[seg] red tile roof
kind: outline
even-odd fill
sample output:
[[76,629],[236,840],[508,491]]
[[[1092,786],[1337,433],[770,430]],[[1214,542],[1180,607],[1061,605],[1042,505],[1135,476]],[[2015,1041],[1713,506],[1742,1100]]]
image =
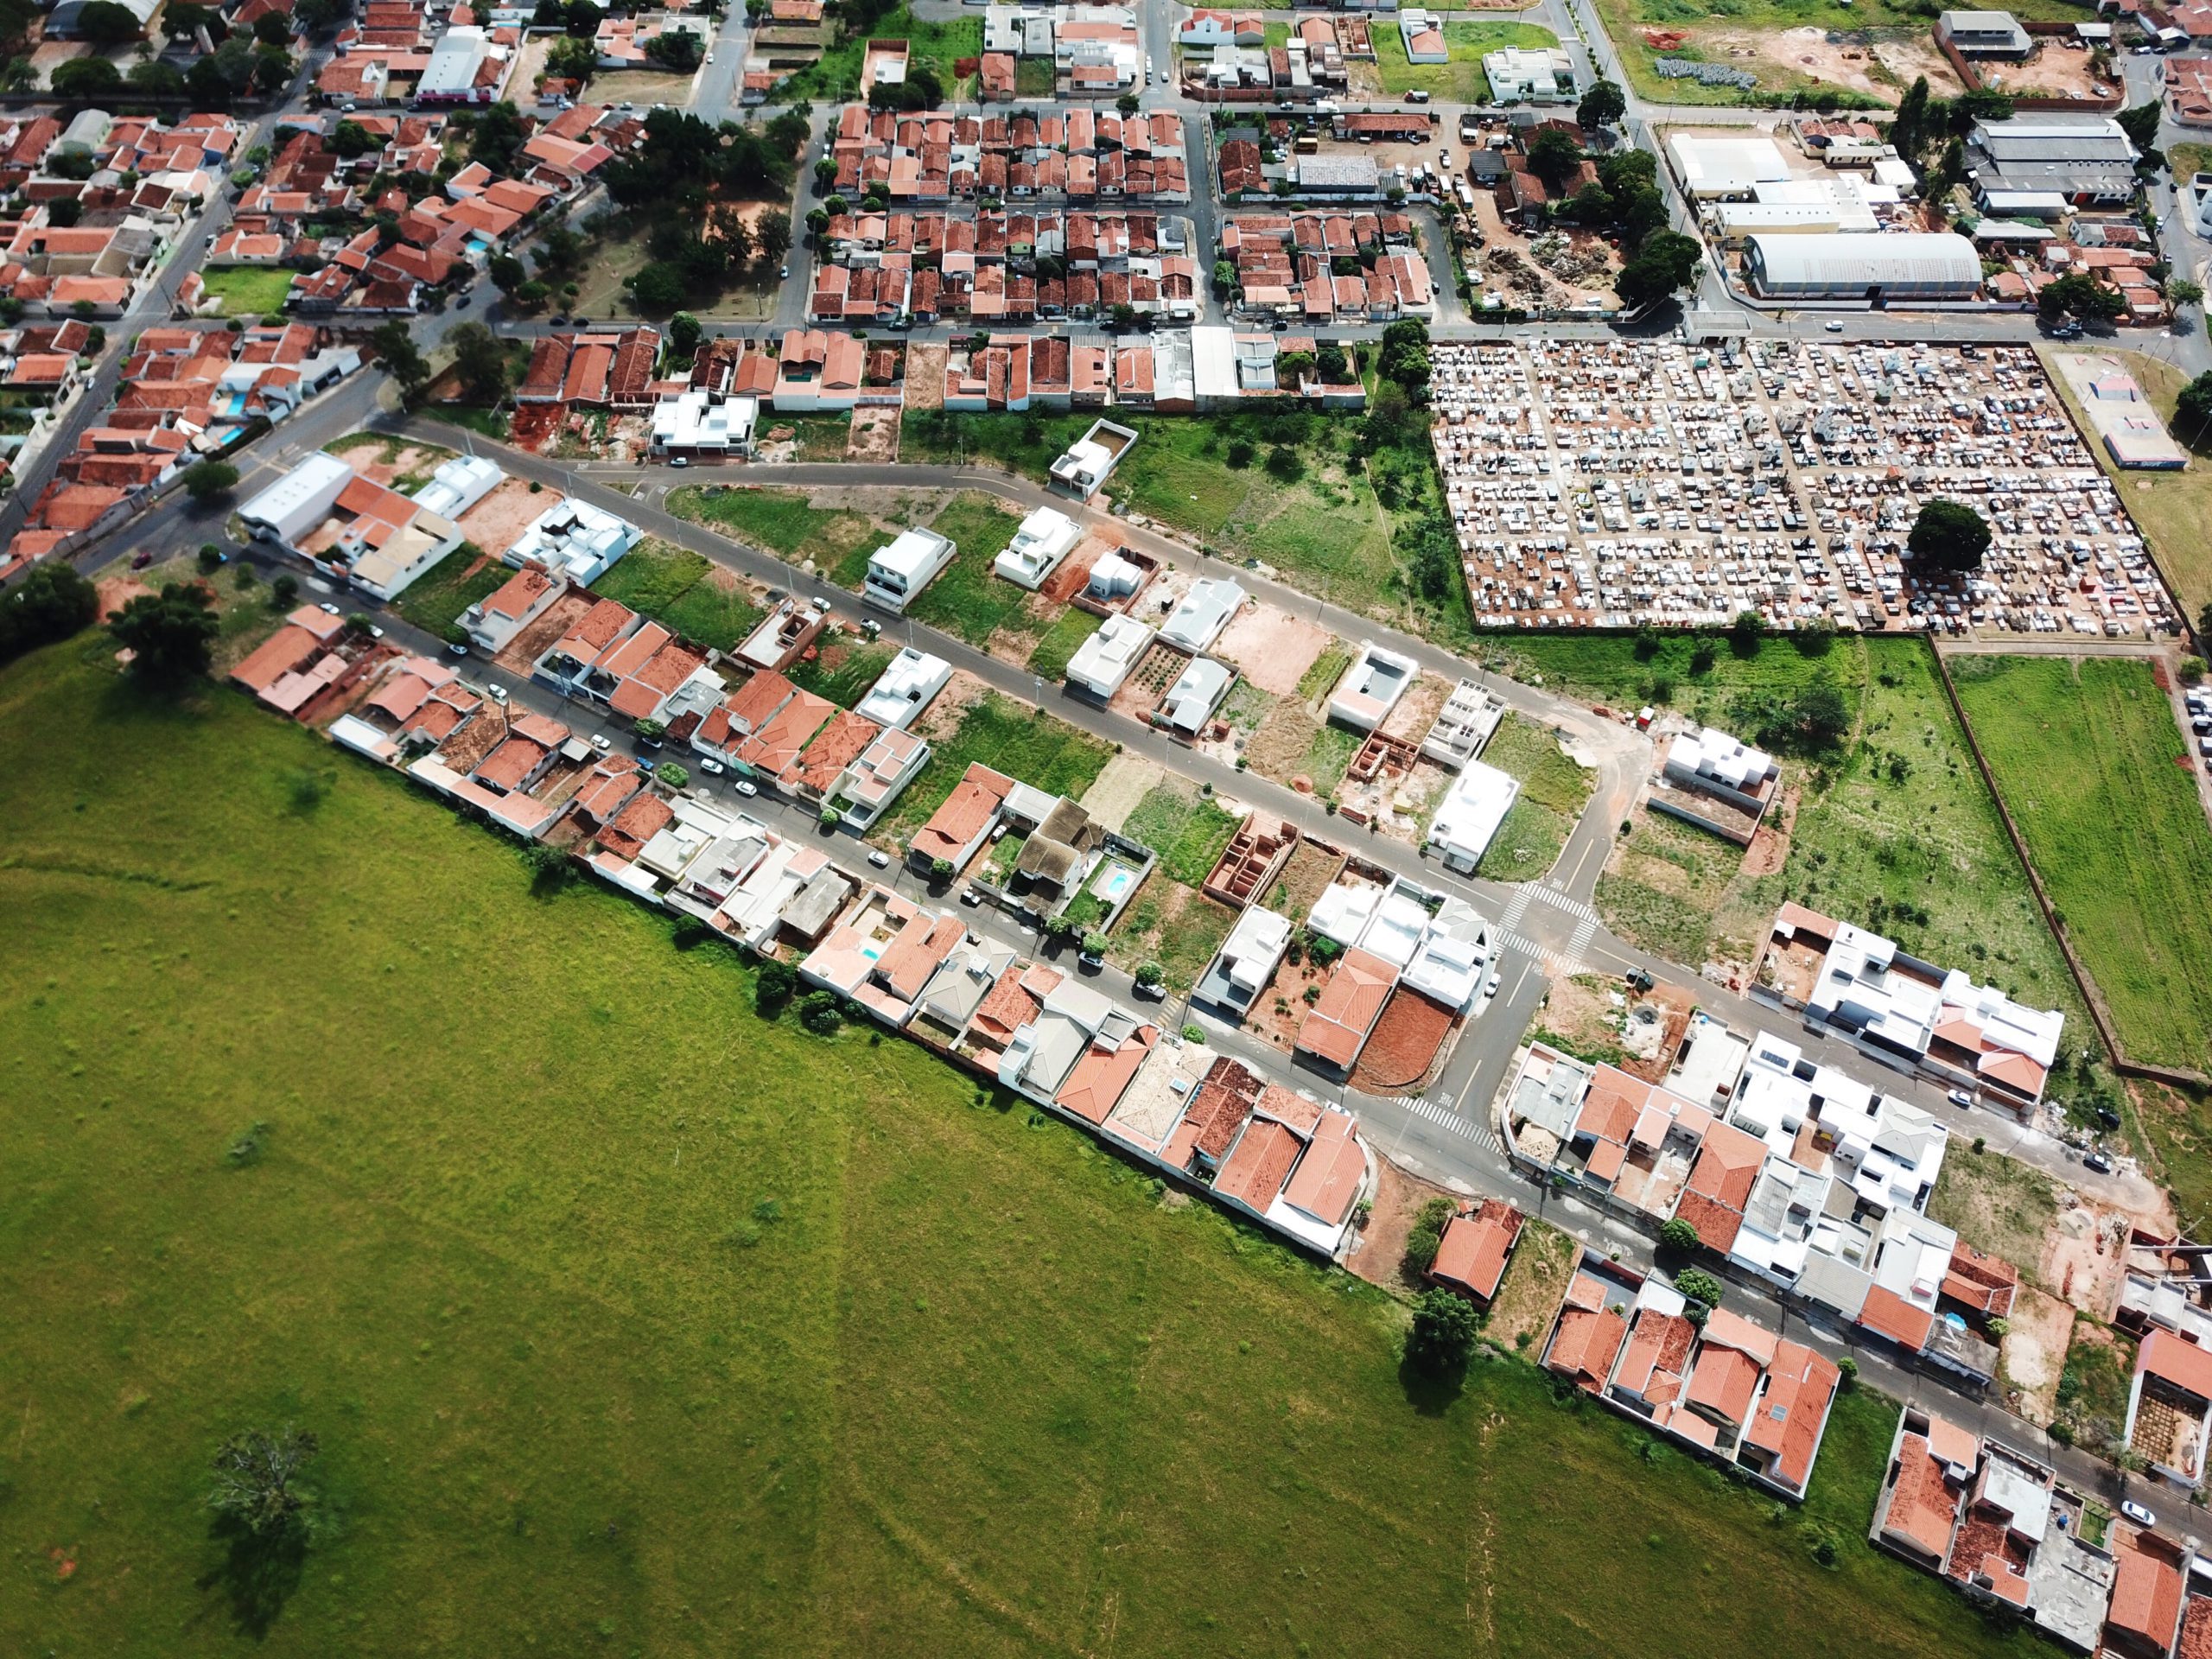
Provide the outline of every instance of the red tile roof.
[[2140,1343],[2136,1368],[2138,1373],[2153,1376],[2184,1391],[2212,1401],[2212,1352],[2164,1329],[2155,1329]]
[[1317,1001],[1301,1020],[1295,1046],[1340,1068],[1349,1068],[1356,1060],[1378,1017],[1398,975],[1388,961],[1355,947],[1346,951]]
[[1745,1436],[1747,1443],[1773,1457],[1772,1472],[1786,1484],[1802,1492],[1808,1479],[1832,1402],[1840,1380],[1840,1370],[1824,1357],[1803,1344],[1785,1341],[1779,1343],[1767,1375],[1767,1386]]
[[2107,1629],[2145,1643],[2162,1655],[2171,1648],[2180,1616],[2184,1584],[2171,1548],[2154,1535],[2139,1532],[2114,1550],[2117,1567],[2107,1616]]
[[1503,1199],[1487,1198],[1473,1213],[1454,1217],[1446,1228],[1430,1274],[1438,1281],[1465,1289],[1484,1304],[1495,1296],[1503,1272],[1524,1218],[1518,1211]]
[[971,763],[963,778],[912,841],[915,855],[929,860],[957,858],[982,830],[1013,788],[1013,779],[978,763]]
[[1885,1287],[1877,1286],[1869,1289],[1857,1321],[1866,1328],[1887,1338],[1916,1352],[1925,1344],[1934,1321],[1930,1312],[1916,1308]]
[[1256,1212],[1263,1214],[1281,1192],[1303,1144],[1288,1128],[1271,1120],[1254,1118],[1216,1177],[1212,1186],[1217,1195],[1234,1199]]

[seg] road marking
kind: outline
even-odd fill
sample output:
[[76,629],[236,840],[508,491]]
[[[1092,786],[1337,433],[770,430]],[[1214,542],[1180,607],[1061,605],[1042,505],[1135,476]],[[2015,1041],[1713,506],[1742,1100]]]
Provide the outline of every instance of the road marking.
[[1585,919],[1593,924],[1599,919],[1594,906],[1587,901],[1577,899],[1546,885],[1537,885],[1522,888],[1522,893],[1530,893],[1551,907]]
[[1465,1118],[1445,1105],[1421,1096],[1397,1096],[1396,1103],[1412,1113],[1471,1141],[1492,1151],[1502,1151],[1502,1147],[1496,1135],[1481,1124]]

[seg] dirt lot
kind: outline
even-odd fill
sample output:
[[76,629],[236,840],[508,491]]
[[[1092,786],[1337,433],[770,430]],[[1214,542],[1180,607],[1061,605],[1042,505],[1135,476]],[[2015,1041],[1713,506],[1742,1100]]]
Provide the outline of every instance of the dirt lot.
[[1390,1289],[1419,1290],[1421,1283],[1404,1271],[1404,1255],[1408,1236],[1421,1207],[1434,1198],[1456,1198],[1455,1193],[1405,1172],[1386,1158],[1377,1159],[1377,1186],[1372,1199],[1372,1211],[1346,1262],[1353,1272],[1371,1282]]
[[2001,1376],[2008,1404],[2029,1420],[2047,1427],[2056,1413],[2056,1393],[2075,1321],[2075,1309],[2056,1298],[2024,1285],[2016,1297],[2007,1333],[2001,1342]]
[[935,410],[942,408],[944,378],[949,355],[948,345],[915,340],[908,345],[904,393],[906,406],[916,410]]
[[1143,798],[1166,775],[1160,766],[1125,750],[1112,756],[1079,803],[1094,820],[1118,832]]
[[496,663],[513,672],[527,677],[539,657],[566,635],[568,632],[597,601],[587,592],[572,592],[557,600],[544,613],[522,629],[494,658]]
[[1440,1063],[1457,1021],[1449,1011],[1416,993],[1401,988],[1392,995],[1363,1052],[1351,1083],[1353,1087],[1370,1094],[1416,1094],[1424,1088]]
[[1986,87],[2015,93],[2083,98],[2108,95],[2113,90],[2111,81],[2101,79],[2094,73],[2093,56],[2088,51],[2055,42],[2041,46],[2025,64],[1992,64],[1982,68],[1981,74]]
[[537,517],[554,505],[555,498],[547,493],[532,493],[527,482],[511,477],[496,486],[490,494],[463,514],[459,523],[465,537],[493,556],[503,555]]
[[1484,1325],[1484,1336],[1499,1345],[1535,1359],[1556,1316],[1580,1250],[1573,1237],[1530,1215],[1521,1232]]
[[1233,663],[1244,676],[1261,689],[1278,696],[1295,696],[1302,677],[1333,639],[1329,631],[1262,603],[1243,607],[1216,641],[1215,653]]
[[1334,880],[1344,861],[1339,855],[1327,851],[1311,841],[1301,839],[1280,872],[1263,902],[1294,921],[1302,922],[1321,894]]
[[1318,992],[1328,981],[1331,969],[1316,965],[1309,957],[1294,963],[1286,957],[1271,982],[1255,999],[1245,1020],[1246,1032],[1287,1054],[1294,1046],[1296,1034],[1310,1006],[1305,996],[1309,987]]
[[1114,549],[1110,539],[1093,535],[1085,537],[1065,557],[1039,589],[1039,597],[1052,606],[1065,605],[1087,586],[1091,570],[1099,558]]
[[1696,30],[1691,39],[1712,60],[1744,62],[1751,65],[1770,64],[1794,77],[1814,79],[1893,103],[1916,76],[1925,75],[1936,97],[1951,96],[1965,90],[1957,75],[1926,33],[1888,29],[1873,35],[1870,44],[1812,26],[1777,30]]
[[435,446],[416,445],[363,433],[352,441],[341,440],[331,451],[342,456],[359,474],[377,483],[405,492],[423,486],[440,463],[452,458],[452,452]]
[[105,621],[138,597],[150,594],[154,590],[135,579],[118,577],[102,577],[96,583],[98,603],[97,620]]
[[[1254,735],[1244,751],[1251,769],[1268,778],[1290,777],[1312,747],[1321,724],[1301,706],[1287,702],[1279,706]],[[1306,785],[1306,793],[1311,791],[1310,779]]]
[[1479,290],[1497,296],[1501,304],[1545,304],[1560,307],[1594,305],[1608,309],[1618,308],[1618,298],[1611,284],[1611,273],[1619,263],[1600,238],[1580,231],[1568,238],[1575,253],[1594,258],[1603,252],[1606,263],[1572,280],[1539,264],[1532,256],[1532,239],[1503,223],[1494,196],[1485,188],[1474,191],[1474,219],[1484,238],[1482,249],[1471,251]]
[[2126,1217],[2078,1201],[2070,1191],[2061,1192],[2059,1214],[2046,1237],[2036,1278],[2066,1301],[2100,1318],[2107,1318],[2115,1306],[2124,1268],[2128,1223]]
[[610,106],[626,101],[637,104],[641,116],[657,105],[666,105],[672,108],[687,108],[691,102],[696,76],[660,71],[632,70],[598,74],[592,79],[589,90],[592,102]]
[[1161,703],[1166,694],[1190,660],[1169,646],[1155,642],[1149,646],[1109,702],[1110,711],[1142,723]]
[[901,410],[896,406],[866,406],[855,410],[846,454],[847,461],[889,464],[895,461],[898,451]]

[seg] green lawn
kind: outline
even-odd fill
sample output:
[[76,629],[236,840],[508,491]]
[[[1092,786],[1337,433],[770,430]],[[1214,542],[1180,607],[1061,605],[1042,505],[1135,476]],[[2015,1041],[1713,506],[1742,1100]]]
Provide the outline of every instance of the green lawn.
[[1078,798],[1103,770],[1111,753],[1107,744],[1049,715],[992,692],[965,711],[960,726],[950,737],[932,740],[932,758],[881,820],[882,837],[899,840],[926,821],[946,798],[972,762],[978,762],[1045,791]]
[[908,604],[907,613],[918,621],[948,632],[974,645],[985,646],[1000,629],[1020,624],[1027,591],[993,575],[993,561],[1007,545],[1021,520],[1001,507],[995,498],[973,491],[959,495],[938,513],[931,526],[954,542],[957,553],[923,592]]
[[1016,63],[1016,96],[1020,99],[1051,101],[1056,93],[1056,76],[1054,65],[1049,58],[1020,58]]
[[1443,27],[1450,61],[1444,64],[1409,64],[1395,19],[1385,16],[1376,20],[1381,26],[1371,30],[1377,75],[1384,92],[1398,95],[1421,89],[1437,99],[1457,103],[1488,104],[1491,98],[1481,60],[1488,53],[1506,48],[1547,49],[1558,46],[1557,37],[1547,29],[1516,22],[1450,20]]
[[725,651],[734,650],[760,621],[766,612],[701,554],[647,538],[615,563],[594,584],[594,594],[615,600],[660,621],[673,632],[696,644]]
[[1594,774],[1565,756],[1551,730],[1518,714],[1508,714],[1483,752],[1483,761],[1521,780],[1522,788],[1479,866],[1481,874],[1503,880],[1532,880],[1542,876],[1556,861],[1594,786]]
[[220,302],[220,315],[233,317],[268,316],[281,314],[295,273],[287,269],[254,266],[227,266],[205,270],[201,273],[208,299]]
[[[591,883],[541,900],[511,845],[223,690],[179,709],[125,689],[88,644],[40,653],[0,675],[0,718],[30,734],[0,779],[11,834],[0,884],[13,923],[0,1189],[8,1593],[0,1597],[0,1651],[138,1656],[482,1651],[644,1655],[1418,1652],[1675,1659],[1690,1607],[1700,1655],[1771,1656],[1777,1630],[1847,1630],[1866,1659],[2015,1652],[1942,1585],[1873,1552],[1863,1538],[1895,1415],[1872,1395],[1839,1402],[1805,1512],[1783,1510],[1594,1408],[1562,1408],[1525,1363],[1479,1363],[1456,1394],[1400,1381],[1397,1304],[1357,1281],[1306,1264],[1202,1204],[1179,1205],[1079,1133],[999,1102],[902,1041],[817,1040],[753,1015],[748,975],[716,946],[677,951],[665,921]],[[305,1557],[232,1555],[209,1533],[208,1456],[234,1430],[291,1422],[321,1438]],[[309,806],[286,783],[308,766],[335,779]],[[226,1152],[259,1123],[259,1158],[234,1167]],[[1332,1571],[1300,1564],[1310,1540],[1327,1539]]]
[[854,707],[874,684],[896,653],[890,645],[868,645],[849,638],[838,639],[811,658],[797,663],[788,671],[788,677],[798,686],[849,709]]
[[956,96],[963,79],[955,73],[957,60],[980,57],[982,45],[982,19],[963,16],[941,22],[919,21],[903,3],[888,11],[862,34],[844,38],[825,49],[818,60],[795,72],[777,92],[777,101],[787,104],[808,99],[837,101],[854,97],[868,38],[906,40],[909,46],[909,73],[925,66],[933,70],[947,99]]
[[462,613],[498,589],[515,573],[497,558],[488,558],[474,543],[465,543],[404,590],[393,607],[406,621],[454,643],[465,643],[466,636],[457,624]]
[[1230,813],[1189,785],[1172,781],[1155,785],[1133,811],[1122,830],[1127,837],[1153,849],[1159,856],[1159,871],[1171,880],[1193,888],[1201,885],[1242,822],[1242,815]]
[[[1406,522],[1420,503],[1408,502],[1397,518],[1379,502],[1369,475],[1350,454],[1359,423],[1292,407],[1189,417],[1128,416],[1124,421],[1141,435],[1109,482],[1108,493],[1131,509],[1182,530],[1223,557],[1263,561],[1304,589],[1377,616],[1404,621],[1413,614],[1391,538],[1395,524]],[[910,416],[902,428],[901,460],[909,463],[987,459],[1040,480],[1052,459],[1090,423],[1089,415],[963,415],[938,411]],[[1273,476],[1265,462],[1278,447],[1293,452],[1300,472],[1294,480]],[[1433,481],[1424,437],[1421,470]]]
[[796,562],[811,557],[831,581],[855,588],[864,575],[868,555],[886,539],[874,521],[867,513],[848,509],[823,510],[810,506],[807,492],[747,487],[685,486],[671,492],[665,500],[670,512]]
[[[2100,990],[2131,1058],[2203,1071],[2212,1068],[2212,933],[2201,898],[2212,888],[2212,836],[2194,785],[2190,747],[2147,664],[2139,658],[1954,658],[1951,668],[1977,734],[2071,940]],[[2191,1217],[2212,1212],[2212,1115],[2197,1109],[2185,1121],[2155,1113],[2150,1119],[2179,1203]]]
[[1104,617],[1071,605],[1043,632],[1030,656],[1027,665],[1033,672],[1052,683],[1063,678],[1074,652],[1103,625]]

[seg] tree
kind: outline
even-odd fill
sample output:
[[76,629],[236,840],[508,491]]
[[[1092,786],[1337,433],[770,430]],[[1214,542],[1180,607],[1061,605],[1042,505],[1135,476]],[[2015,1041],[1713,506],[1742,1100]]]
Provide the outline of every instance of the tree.
[[288,53],[280,48],[264,45],[257,48],[252,54],[251,82],[255,90],[266,93],[275,93],[289,86],[296,67]]
[[668,327],[669,345],[673,353],[678,357],[689,358],[696,353],[703,331],[696,317],[688,311],[677,311],[670,320]]
[[2189,278],[2173,277],[2164,283],[2164,295],[2170,304],[2177,309],[2201,303],[2204,297],[2204,289],[2201,284]]
[[655,767],[654,775],[657,780],[671,790],[682,790],[689,785],[690,773],[686,767],[676,761],[663,761]]
[[[123,78],[114,65],[104,59],[95,57],[67,60],[55,67],[49,75],[50,87],[56,95],[67,99],[94,99],[123,86]],[[230,90],[226,82],[221,96],[226,99]],[[213,58],[202,58],[199,63],[213,63]]]
[[454,363],[466,401],[486,405],[497,403],[508,389],[508,365],[505,347],[486,325],[473,321],[458,325],[448,336],[454,353]]
[[548,76],[582,82],[588,81],[597,71],[599,53],[594,41],[565,35],[551,41],[543,61]]
[[404,320],[393,318],[378,326],[370,335],[371,349],[398,385],[404,397],[411,399],[429,379],[429,365],[416,345]]
[[528,268],[519,257],[505,252],[494,253],[487,263],[487,273],[493,283],[504,293],[511,294],[530,277]]
[[1416,1302],[1405,1349],[1406,1361],[1416,1370],[1433,1375],[1447,1373],[1465,1365],[1473,1351],[1478,1332],[1476,1313],[1470,1304],[1449,1291],[1434,1287],[1424,1293]]
[[184,487],[195,503],[204,506],[213,505],[228,498],[238,481],[240,474],[236,466],[220,460],[211,459],[200,461],[187,470],[183,477]]
[[2212,426],[2212,370],[2197,376],[2183,387],[2177,398],[2176,425],[2189,429],[2189,442],[2192,447],[2202,438],[2208,426]]
[[1708,1309],[1719,1306],[1725,1294],[1723,1284],[1714,1275],[1701,1269],[1689,1268],[1677,1274],[1675,1280],[1675,1288],[1686,1298],[1703,1305]]
[[321,32],[332,27],[351,10],[351,0],[296,0],[291,10],[293,21],[301,30],[312,34]]
[[2161,102],[2153,99],[2122,111],[2113,118],[2138,150],[2148,152],[2156,150],[2163,111]]
[[1305,474],[1305,462],[1296,449],[1286,445],[1277,445],[1270,449],[1263,467],[1270,478],[1286,485],[1297,482]]
[[351,160],[362,156],[376,153],[383,149],[384,141],[359,123],[352,120],[340,120],[326,142],[332,153],[342,160]]
[[207,1498],[209,1507],[225,1520],[257,1539],[268,1540],[287,1534],[297,1525],[307,1498],[300,1489],[300,1474],[320,1450],[316,1436],[288,1426],[274,1433],[252,1429],[232,1435],[217,1452],[213,1460],[215,1479]]
[[131,672],[147,681],[173,683],[207,671],[212,645],[221,626],[207,592],[200,584],[166,583],[160,593],[137,595],[111,619],[107,627],[118,645],[132,652]]
[[1700,266],[1704,251],[1696,239],[1676,232],[1663,231],[1653,233],[1616,276],[1616,289],[1626,308],[1636,310],[1667,299],[1689,283]]
[[765,263],[780,264],[792,245],[791,221],[787,212],[772,209],[760,214],[753,231],[754,244],[759,257]]
[[154,96],[179,96],[186,90],[186,80],[182,73],[169,64],[150,58],[133,63],[125,74],[125,79],[132,89]]
[[270,601],[273,606],[279,608],[289,607],[296,598],[299,588],[298,579],[289,572],[280,572],[272,581],[270,586]]
[[810,1033],[824,1037],[835,1035],[844,1022],[842,1009],[836,993],[818,989],[801,999],[797,1006],[800,1025]]
[[1135,115],[1141,107],[1141,99],[1134,93],[1124,93],[1116,100],[1117,111],[1125,117]]
[[54,561],[35,566],[13,588],[0,593],[0,662],[5,662],[41,645],[73,635],[95,620],[99,606],[96,586],[66,561]]
[[57,228],[68,228],[75,226],[79,221],[83,209],[82,200],[77,198],[60,198],[47,204],[48,223]]
[[37,86],[38,73],[35,64],[29,57],[16,56],[9,59],[3,69],[0,69],[0,87],[10,92],[22,92],[32,90]]
[[1133,976],[1135,984],[1140,988],[1149,988],[1159,986],[1164,981],[1164,968],[1156,961],[1147,961],[1139,964]]
[[1427,385],[1432,372],[1428,349],[1429,337],[1426,324],[1415,318],[1391,323],[1384,331],[1376,367],[1381,378],[1402,389],[1411,397],[1421,392]]
[[1432,1268],[1440,1246],[1442,1235],[1459,1207],[1452,1198],[1439,1196],[1424,1202],[1408,1231],[1404,1255],[1405,1265],[1416,1274],[1425,1274]]
[[228,23],[216,7],[190,4],[171,3],[162,11],[161,32],[172,41],[190,41],[204,30],[211,46],[219,45],[230,32]]
[[1767,630],[1767,622],[1763,613],[1755,609],[1747,608],[1738,612],[1732,622],[1730,634],[1732,645],[1739,656],[1748,656],[1755,653]]
[[687,29],[669,29],[648,41],[645,48],[645,56],[658,67],[683,73],[689,73],[697,68],[702,61],[702,49],[698,35]]
[[1993,538],[1989,524],[1971,507],[1955,500],[1938,497],[1922,505],[1907,539],[1907,550],[1921,569],[1933,569],[1948,572],[1970,572],[1979,569]]
[[1526,149],[1531,170],[1554,192],[1560,191],[1579,168],[1584,157],[1581,145],[1572,134],[1558,125],[1541,127]]
[[1617,197],[1624,197],[1639,187],[1654,187],[1656,181],[1656,160],[1649,151],[1624,148],[1608,156],[1599,163],[1599,181]]
[[504,173],[525,138],[518,110],[512,102],[503,100],[492,104],[478,113],[469,134],[470,156],[496,173]]
[[1316,355],[1315,362],[1317,372],[1324,384],[1333,385],[1345,384],[1351,377],[1351,365],[1345,352],[1341,345],[1332,341],[1322,344]]
[[1586,130],[1610,126],[1618,122],[1626,112],[1626,100],[1622,88],[1609,79],[1600,79],[1593,83],[1580,101],[1577,109],[1577,124]]
[[1688,1219],[1681,1217],[1669,1218],[1660,1230],[1661,1242],[1667,1249],[1685,1253],[1693,1252],[1700,1247],[1700,1240],[1695,1226]]
[[657,262],[642,268],[630,281],[632,301],[638,310],[649,315],[671,313],[683,302],[687,289],[682,268],[669,262]]
[[2116,289],[2107,287],[2083,272],[2071,272],[2046,284],[2037,296],[2038,314],[2047,320],[2067,315],[2086,319],[2112,321],[2126,314],[2126,301]]
[[1257,455],[1256,447],[1248,440],[1233,440],[1228,446],[1224,457],[1225,465],[1232,470],[1243,470],[1249,467]]
[[266,12],[255,19],[252,28],[254,37],[262,43],[281,47],[287,45],[292,35],[292,26],[288,15],[279,12]]
[[1832,747],[1849,728],[1849,710],[1840,690],[1832,680],[1823,677],[1809,683],[1799,690],[1790,704],[1791,719],[1797,732],[1815,748]]
[[762,962],[756,972],[754,985],[755,1010],[764,1017],[773,1018],[797,989],[798,982],[796,971],[789,963],[772,959]]
[[572,273],[581,266],[584,251],[583,238],[563,224],[554,224],[541,235],[536,257],[539,271],[558,274]]
[[563,13],[564,26],[569,35],[588,38],[594,36],[604,17],[603,10],[591,0],[570,0]]
[[143,29],[139,19],[129,8],[112,0],[89,0],[79,10],[75,35],[99,49],[111,48],[140,37]]
[[1891,142],[1901,156],[1910,160],[1917,156],[1929,133],[1929,90],[1925,75],[1917,78],[1900,99],[1891,129]]

